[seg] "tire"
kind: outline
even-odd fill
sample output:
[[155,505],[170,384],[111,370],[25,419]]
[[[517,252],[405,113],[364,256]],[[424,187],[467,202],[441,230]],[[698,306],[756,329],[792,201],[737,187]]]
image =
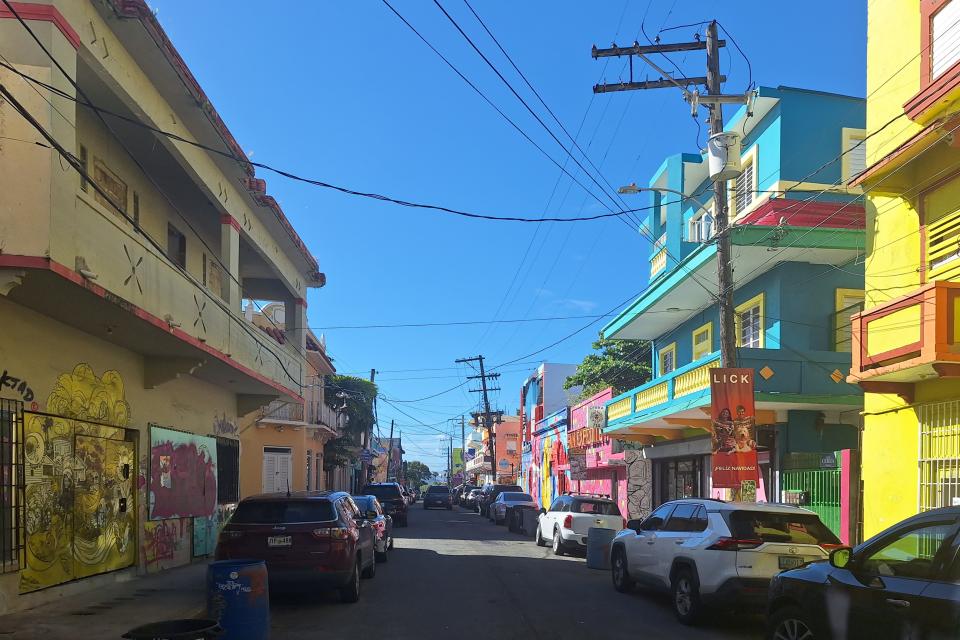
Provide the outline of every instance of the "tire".
[[346,603],[357,603],[360,597],[360,559],[358,558],[350,578],[347,584],[338,590],[341,602]]
[[564,545],[559,529],[555,529],[554,533],[552,545],[552,549],[553,555],[558,556],[563,556],[565,552]]
[[376,574],[377,565],[376,558],[376,553],[375,550],[373,556],[371,559],[370,565],[365,569],[361,572],[361,578],[366,579],[373,579]]
[[548,546],[546,540],[542,537],[540,525],[538,523],[535,535],[535,542],[537,546],[542,547]]
[[767,631],[765,637],[769,640],[816,640],[820,637],[814,632],[812,624],[808,621],[800,608],[793,606],[786,606],[778,609],[769,617]]
[[633,591],[636,583],[629,575],[628,566],[626,555],[622,546],[617,546],[613,552],[611,562],[611,572],[613,583],[615,590],[621,593],[629,593]]
[[[388,551],[380,552],[378,550],[375,554],[375,561],[378,563],[384,563],[388,562]],[[388,543],[386,549],[389,550],[390,547]]]
[[681,568],[676,573],[671,583],[671,603],[678,621],[686,625],[696,624],[703,615],[703,606],[700,598],[699,587],[691,570],[687,568]]

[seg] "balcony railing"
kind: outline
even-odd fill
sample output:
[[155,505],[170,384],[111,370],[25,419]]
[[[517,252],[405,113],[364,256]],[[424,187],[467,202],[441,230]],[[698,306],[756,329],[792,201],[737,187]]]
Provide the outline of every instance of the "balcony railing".
[[652,278],[665,269],[667,264],[667,252],[666,248],[663,248],[652,257],[650,267],[650,277]]
[[668,383],[665,381],[638,391],[634,396],[633,403],[633,410],[637,411],[661,404],[667,401],[669,394]]
[[720,366],[720,359],[715,359],[705,364],[697,367],[677,376],[674,381],[674,397],[681,397],[709,388],[710,382],[709,369]]
[[304,404],[278,400],[274,400],[266,406],[261,408],[261,412],[260,421],[281,420],[287,422],[304,422]]

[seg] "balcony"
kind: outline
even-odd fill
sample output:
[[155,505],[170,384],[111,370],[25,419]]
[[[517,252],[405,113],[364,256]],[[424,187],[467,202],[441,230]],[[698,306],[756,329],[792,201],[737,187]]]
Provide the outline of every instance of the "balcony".
[[665,269],[667,265],[668,252],[666,246],[666,234],[663,234],[653,245],[652,249],[653,254],[650,260],[650,279],[653,279],[659,273]]
[[936,281],[928,284],[911,293],[853,316],[853,360],[849,381],[858,383],[867,391],[898,393],[912,398],[912,383],[928,379],[960,376],[960,326],[957,322],[957,310],[960,303],[960,283]]
[[[860,390],[854,385],[843,383],[843,372],[847,370],[850,357],[847,353],[831,351],[797,351],[739,348],[739,366],[753,368],[757,373],[755,380],[755,395],[758,408],[758,418],[768,422],[779,421],[777,413],[792,409],[843,411],[860,406]],[[688,429],[709,430],[710,392],[709,370],[720,366],[720,353],[714,352],[612,399],[606,404],[607,418],[606,435],[651,443],[658,437],[672,439],[682,437]]]
[[278,424],[289,423],[294,423],[300,425],[304,423],[304,405],[300,403],[276,400],[261,408],[259,422],[266,422]]

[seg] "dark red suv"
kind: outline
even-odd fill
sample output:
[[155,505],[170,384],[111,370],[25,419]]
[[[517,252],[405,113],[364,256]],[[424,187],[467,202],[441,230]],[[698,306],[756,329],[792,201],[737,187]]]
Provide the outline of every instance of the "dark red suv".
[[290,494],[266,494],[243,499],[220,533],[215,554],[217,560],[259,558],[266,561],[269,580],[273,584],[280,582],[307,582],[338,589],[343,602],[355,602],[359,599],[360,578],[373,578],[376,572],[375,553],[375,531],[346,492],[297,492]]

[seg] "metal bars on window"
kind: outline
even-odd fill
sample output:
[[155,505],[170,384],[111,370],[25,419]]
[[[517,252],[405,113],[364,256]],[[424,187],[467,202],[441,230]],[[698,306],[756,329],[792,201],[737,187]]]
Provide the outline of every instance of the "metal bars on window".
[[919,405],[918,409],[919,427],[919,449],[918,453],[919,475],[919,508],[920,512],[947,506],[960,505],[960,400]]
[[23,403],[18,401],[0,399],[0,574],[18,570],[23,565],[24,541],[24,528],[25,487]]

